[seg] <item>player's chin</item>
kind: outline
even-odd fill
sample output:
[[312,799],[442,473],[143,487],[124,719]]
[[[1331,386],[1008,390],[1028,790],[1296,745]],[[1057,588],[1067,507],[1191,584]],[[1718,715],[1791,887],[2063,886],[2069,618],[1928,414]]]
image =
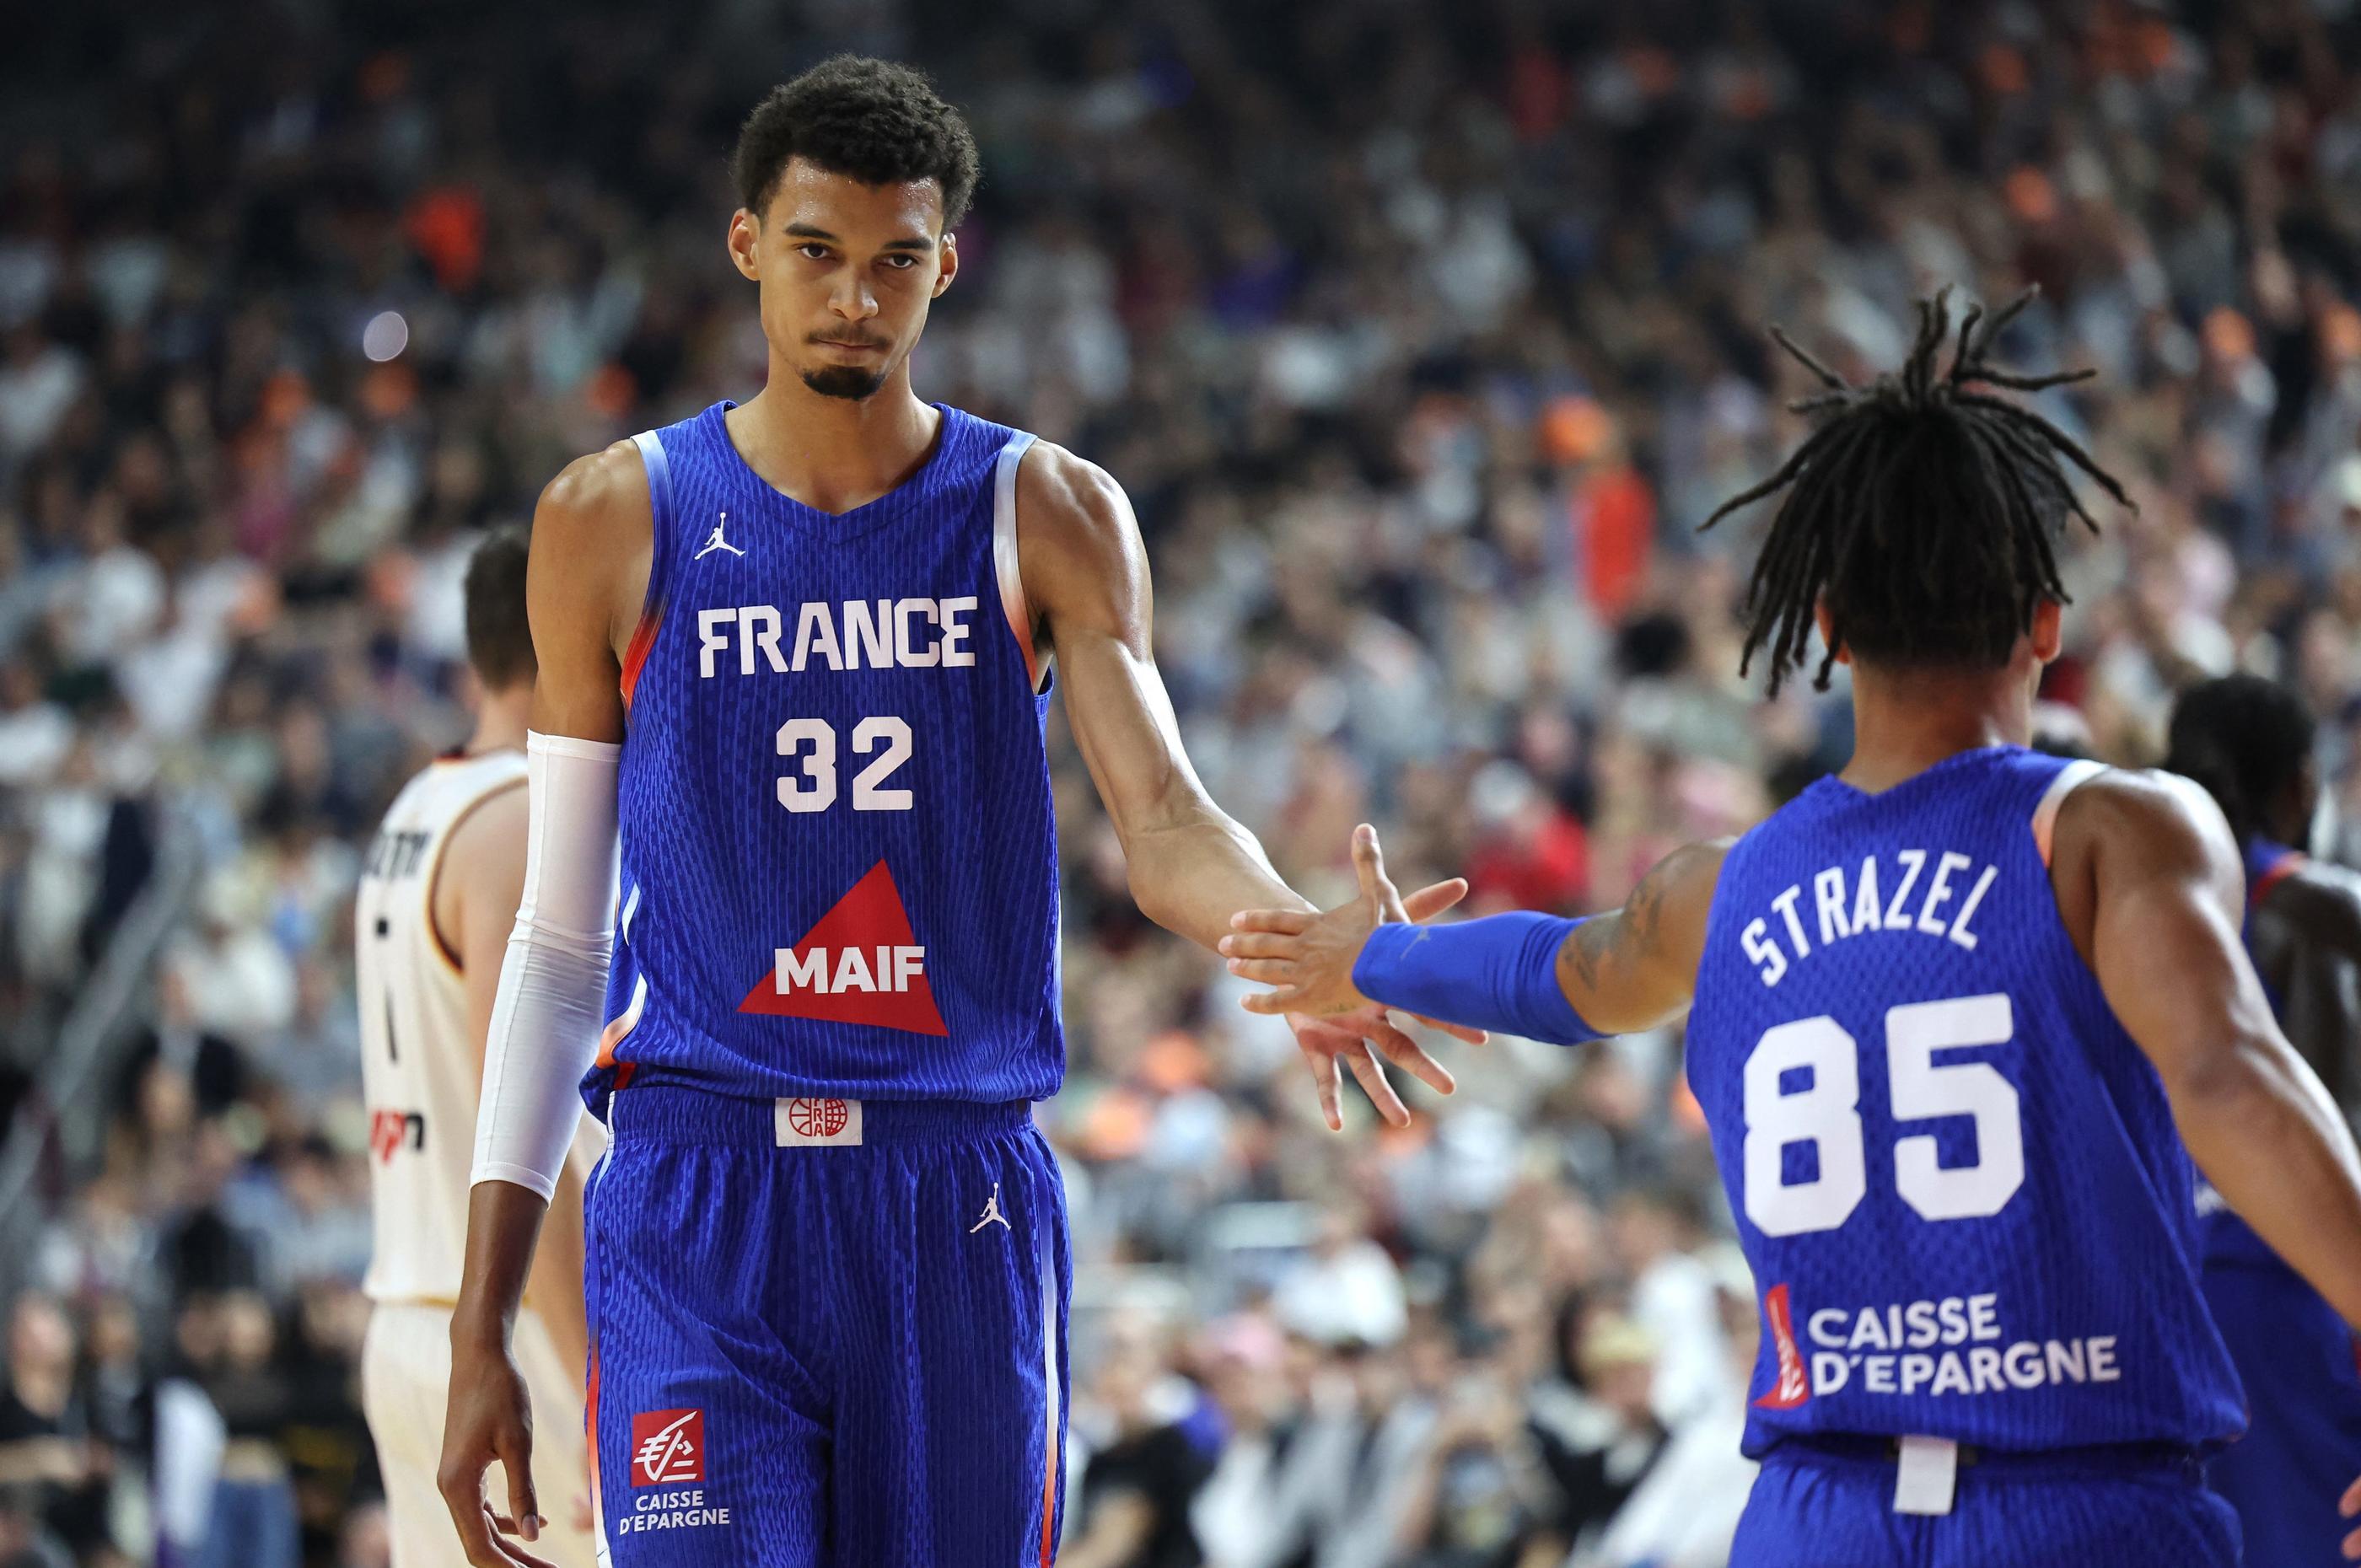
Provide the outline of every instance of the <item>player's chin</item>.
[[800,377],[809,389],[821,396],[854,400],[865,400],[877,392],[887,379],[884,368],[856,365],[831,365],[804,369]]

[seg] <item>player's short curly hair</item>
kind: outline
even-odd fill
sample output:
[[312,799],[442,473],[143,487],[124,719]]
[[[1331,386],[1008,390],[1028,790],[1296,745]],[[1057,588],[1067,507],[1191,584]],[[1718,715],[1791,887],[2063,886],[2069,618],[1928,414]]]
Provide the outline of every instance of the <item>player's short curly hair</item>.
[[840,54],[771,91],[743,124],[731,162],[731,175],[744,206],[759,215],[765,210],[790,159],[799,157],[820,168],[873,185],[935,180],[940,192],[945,231],[961,222],[980,175],[976,142],[961,114],[937,95],[927,77],[907,66],[872,58]]

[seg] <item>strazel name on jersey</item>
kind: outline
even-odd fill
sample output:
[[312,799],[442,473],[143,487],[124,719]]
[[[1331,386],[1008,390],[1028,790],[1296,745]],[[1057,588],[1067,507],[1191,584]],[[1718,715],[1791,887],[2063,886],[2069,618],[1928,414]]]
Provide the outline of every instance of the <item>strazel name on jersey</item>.
[[2237,1384],[2198,1288],[2191,1168],[2154,1069],[2114,1017],[2059,918],[2048,865],[2048,828],[2068,792],[2096,770],[2011,747],[1963,752],[1876,796],[1825,778],[1733,846],[1719,872],[1688,1033],[1687,1072],[1707,1117],[1745,1252],[1763,1296],[1764,1337],[1749,1398],[1748,1453],[1795,1433],[1924,1434],[2014,1451],[2149,1442],[2203,1447],[2229,1440],[2244,1426]]
[[1054,825],[1042,731],[1047,702],[1016,565],[1016,473],[1032,438],[949,408],[918,472],[886,496],[840,516],[819,512],[774,489],[742,461],[729,435],[725,403],[636,440],[650,487],[654,533],[645,608],[621,674],[628,718],[619,777],[622,898],[601,1050],[584,1089],[595,1111],[625,1084],[671,1081],[747,1098],[1030,1100],[1054,1093],[1060,1079]]

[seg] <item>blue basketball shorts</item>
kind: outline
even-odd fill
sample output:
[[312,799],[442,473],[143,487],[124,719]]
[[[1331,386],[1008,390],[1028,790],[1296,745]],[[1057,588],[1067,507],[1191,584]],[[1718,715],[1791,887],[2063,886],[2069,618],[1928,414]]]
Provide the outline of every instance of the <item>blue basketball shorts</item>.
[[2210,1464],[2210,1482],[2240,1515],[2246,1541],[2246,1562],[2257,1568],[2339,1563],[2342,1537],[2351,1526],[2337,1514],[2340,1496],[2361,1474],[2361,1367],[2356,1367],[2355,1334],[2318,1293],[2284,1266],[2259,1262],[2208,1265],[2202,1278],[2208,1303],[2244,1387],[2249,1409],[2249,1431]]
[[664,1084],[638,1084],[613,1096],[610,1146],[586,1194],[592,1489],[604,1568],[707,1564],[762,1568],[1042,1568],[1053,1558],[1062,1497],[1069,1253],[1061,1185],[1054,1158],[1025,1104],[738,1100]]
[[2115,1451],[1991,1456],[1960,1466],[1951,1512],[1930,1517],[1895,1512],[1896,1464],[1864,1440],[1857,1453],[1837,1452],[1819,1443],[1784,1442],[1766,1453],[1732,1547],[1730,1568],[2235,1568],[2240,1561],[2238,1522],[2223,1501],[2206,1489],[2195,1456],[2178,1461],[2130,1461]]

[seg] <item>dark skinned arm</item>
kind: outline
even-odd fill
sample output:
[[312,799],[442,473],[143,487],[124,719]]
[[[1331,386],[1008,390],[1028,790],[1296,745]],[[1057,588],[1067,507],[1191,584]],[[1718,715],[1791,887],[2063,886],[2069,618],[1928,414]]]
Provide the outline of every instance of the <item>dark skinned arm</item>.
[[[1265,906],[1307,911],[1312,906],[1278,876],[1255,836],[1219,807],[1192,769],[1152,650],[1153,605],[1146,554],[1128,499],[1105,472],[1053,444],[1039,442],[1024,457],[1017,478],[1018,544],[1025,591],[1039,647],[1056,655],[1071,728],[1126,854],[1129,887],[1143,914],[1169,930],[1213,948],[1237,910]],[[1400,1126],[1411,1116],[1387,1079],[1380,1056],[1446,1095],[1455,1085],[1449,1071],[1371,1003],[1331,1022],[1301,1014],[1289,1018],[1331,1130],[1342,1128],[1339,1062],[1349,1067],[1382,1116]],[[1455,879],[1410,895],[1410,916],[1426,919],[1456,902],[1466,887]],[[1459,1038],[1480,1044],[1482,1031],[1453,1030]]]
[[[511,1181],[485,1180],[471,1190],[462,1285],[451,1328],[453,1367],[438,1483],[471,1568],[547,1568],[517,1541],[537,1540],[542,1517],[531,1473],[532,1411],[510,1348],[514,1320],[528,1283],[547,1205],[537,1192]],[[620,741],[624,729],[618,653],[645,593],[653,521],[643,469],[635,447],[626,441],[571,464],[544,492],[535,513],[527,577],[528,611],[538,664],[531,722],[534,731],[605,742]],[[485,1492],[484,1469],[497,1458],[508,1477],[506,1511],[495,1508]]]
[[[1660,1026],[1686,1015],[1692,1000],[1712,896],[1729,840],[1685,845],[1651,869],[1622,908],[1583,920],[1559,948],[1554,966],[1561,987],[1581,1018],[1602,1034],[1633,1033]],[[1352,853],[1361,889],[1358,897],[1321,915],[1270,908],[1245,912],[1220,945],[1234,973],[1277,988],[1243,998],[1242,1005],[1253,1012],[1339,1013],[1373,1004],[1352,983],[1352,971],[1368,935],[1378,925],[1404,918],[1374,828],[1365,824],[1356,830]]]
[[2319,1076],[2351,1126],[2361,1127],[2361,878],[2343,867],[2312,862],[2302,865],[2268,892],[2252,914],[2249,930],[2256,968],[2278,1001],[2278,1015],[2290,1042]]
[[[2239,938],[2245,894],[2242,859],[2219,809],[2194,786],[2165,775],[2111,773],[2077,788],[2059,815],[2052,875],[2068,928],[2093,970],[2115,1014],[2156,1067],[2190,1155],[2224,1199],[2351,1324],[2361,1325],[2361,1157],[2335,1103],[2280,1031]],[[2342,1498],[2346,1517],[2361,1512],[2361,1479]],[[2343,1543],[2345,1556],[2361,1560],[2361,1530]]]

